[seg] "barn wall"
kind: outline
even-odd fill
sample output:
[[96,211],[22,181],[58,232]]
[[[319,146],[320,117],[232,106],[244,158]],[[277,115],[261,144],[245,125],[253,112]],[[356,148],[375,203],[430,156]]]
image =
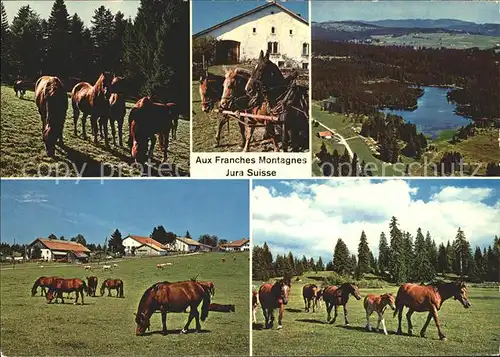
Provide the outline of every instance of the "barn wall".
[[[279,42],[279,55],[271,55],[271,60],[276,63],[280,61],[284,61],[284,55],[298,63],[309,63],[309,56],[303,56],[302,51],[303,43],[308,43],[310,52],[310,29],[308,25],[294,18],[277,7],[271,7],[262,10],[230,23],[222,27],[215,29],[204,35],[213,37],[219,40],[231,40],[240,42],[240,60],[243,61],[253,59],[257,59],[260,51],[266,51],[268,42]],[[270,33],[273,26],[275,29],[275,34]],[[256,28],[256,33],[253,33],[253,28]],[[292,29],[292,35],[288,34]]]

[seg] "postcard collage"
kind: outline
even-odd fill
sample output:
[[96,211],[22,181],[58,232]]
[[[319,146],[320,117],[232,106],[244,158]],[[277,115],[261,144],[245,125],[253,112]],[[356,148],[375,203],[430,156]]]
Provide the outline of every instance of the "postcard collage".
[[500,1],[412,0],[1,0],[0,237],[0,356],[367,356],[500,355],[500,16]]

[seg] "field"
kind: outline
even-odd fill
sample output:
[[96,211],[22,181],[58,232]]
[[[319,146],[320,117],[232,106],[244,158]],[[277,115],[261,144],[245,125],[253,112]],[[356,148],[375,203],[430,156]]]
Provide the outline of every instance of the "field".
[[460,34],[438,33],[410,33],[412,34],[394,37],[390,35],[376,36],[372,36],[372,38],[381,41],[372,43],[376,45],[382,45],[415,46],[433,48],[439,48],[443,47],[447,48],[464,49],[475,47],[482,49],[494,48],[500,41],[500,37],[479,35]]
[[[365,331],[366,320],[362,300],[358,301],[351,296],[348,305],[349,327],[344,327],[343,310],[339,308],[339,314],[335,325],[326,324],[326,310],[324,306],[314,313],[305,313],[301,287],[307,283],[321,284],[321,273],[317,274],[310,272],[301,277],[301,283],[293,282],[289,301],[284,314],[283,329],[263,330],[253,329],[253,355],[376,355],[380,356],[393,355],[448,355],[452,356],[463,355],[492,355],[499,352],[500,339],[497,316],[500,305],[500,292],[495,288],[469,288],[469,295],[472,308],[465,310],[458,301],[451,299],[446,301],[439,312],[442,330],[447,337],[447,341],[440,341],[437,336],[437,330],[434,323],[430,323],[425,338],[420,337],[419,332],[427,316],[423,313],[415,313],[412,317],[414,328],[414,337],[406,336],[407,328],[406,319],[404,315],[402,325],[404,336],[394,335],[397,328],[397,318],[392,318],[392,311],[388,310],[385,315],[386,325],[389,335]],[[360,289],[362,298],[369,293],[397,292],[397,286],[387,286],[387,289]],[[258,328],[264,322],[262,312],[259,307],[257,315]],[[371,324],[376,326],[376,316],[372,315]],[[262,283],[254,281],[254,285],[258,287]]]
[[[1,345],[2,355],[11,356],[29,355],[33,356],[56,355],[72,356],[83,355],[101,356],[106,355],[137,356],[218,355],[249,355],[249,270],[248,253],[206,253],[195,255],[128,259],[117,262],[119,267],[110,272],[95,270],[91,274],[98,276],[100,283],[106,277],[121,278],[124,282],[124,298],[108,297],[85,297],[85,305],[73,305],[73,300],[65,300],[66,304],[47,304],[44,297],[31,297],[30,290],[35,279],[41,275],[83,278],[91,273],[83,271],[83,267],[62,265],[39,268],[34,264],[18,265],[15,269],[3,268],[1,272]],[[215,295],[211,302],[235,305],[235,312],[228,313],[210,312],[206,321],[201,323],[202,333],[194,333],[195,325],[193,321],[190,327],[194,331],[184,335],[179,334],[187,320],[188,313],[167,314],[167,329],[170,333],[166,336],[162,335],[160,314],[154,314],[151,319],[151,334],[139,337],[135,336],[135,314],[140,299],[146,288],[159,281],[171,281],[188,280],[198,275],[199,280],[212,280],[215,285]],[[172,266],[157,271],[155,263],[172,262]],[[224,263],[220,262],[222,257],[226,258]]]
[[[15,176],[77,176],[77,171],[82,176],[101,176],[102,172],[105,176],[118,176],[118,165],[122,165],[121,176],[135,176],[141,173],[131,166],[132,162],[127,144],[128,136],[128,114],[134,103],[127,102],[127,112],[124,122],[124,147],[114,146],[111,141],[110,147],[106,148],[103,140],[97,145],[93,143],[89,117],[86,124],[87,140],[83,139],[81,135],[81,120],[78,121],[78,137],[74,137],[71,103],[69,103],[63,136],[67,148],[63,151],[57,146],[55,158],[49,158],[46,154],[41,135],[41,120],[34,102],[34,93],[29,90],[23,100],[16,98],[12,87],[1,86],[1,167],[0,172],[2,177]],[[178,127],[177,140],[170,140],[168,161],[174,174],[187,175],[189,167],[190,137],[189,121],[180,119]],[[157,141],[153,165],[157,168],[162,158],[162,154]],[[110,134],[112,129],[108,128]]]

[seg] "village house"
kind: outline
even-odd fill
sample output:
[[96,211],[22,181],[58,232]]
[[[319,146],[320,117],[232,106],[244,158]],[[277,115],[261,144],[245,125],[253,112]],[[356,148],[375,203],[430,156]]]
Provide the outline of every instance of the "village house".
[[188,238],[177,237],[175,242],[173,244],[173,248],[175,251],[184,252],[208,252],[212,251],[214,247],[207,245],[201,243],[192,239]]
[[250,246],[249,239],[244,238],[242,239],[226,243],[219,246],[220,250],[228,252],[235,252],[248,251],[250,250]]
[[122,240],[122,244],[124,247],[126,255],[144,255],[148,256],[155,255],[164,255],[168,254],[168,247],[153,239],[149,237],[144,237],[132,235],[129,235]]
[[73,262],[71,261],[87,262],[89,257],[90,250],[82,244],[71,241],[67,241],[52,239],[37,238],[27,247],[32,255],[35,247],[41,248],[41,259],[48,261],[66,261]]
[[306,70],[309,66],[310,40],[310,28],[307,20],[274,1],[271,1],[202,31],[194,35],[194,39],[205,37],[217,39],[215,59],[215,64],[234,64],[258,58],[260,51],[269,51],[271,60],[280,67],[299,67]]
[[323,132],[319,132],[316,134],[319,138],[326,139],[330,139],[332,138],[334,134],[330,131],[321,131]]

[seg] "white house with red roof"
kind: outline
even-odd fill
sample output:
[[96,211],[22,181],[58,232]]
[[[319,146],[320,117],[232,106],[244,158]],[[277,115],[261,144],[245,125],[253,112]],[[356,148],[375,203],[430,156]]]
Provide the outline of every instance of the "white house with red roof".
[[229,242],[224,244],[219,245],[220,250],[229,252],[230,251],[239,252],[244,251],[248,251],[250,250],[250,246],[249,239],[245,238],[238,240]]
[[82,244],[76,242],[51,239],[37,238],[28,246],[31,253],[36,246],[39,247],[41,251],[41,258],[47,261],[60,260],[75,261],[88,261],[90,250]]
[[125,254],[130,255],[132,254],[132,252],[136,255],[164,255],[168,254],[168,247],[155,240],[152,238],[133,235],[129,235],[123,239],[122,243],[125,249]]

